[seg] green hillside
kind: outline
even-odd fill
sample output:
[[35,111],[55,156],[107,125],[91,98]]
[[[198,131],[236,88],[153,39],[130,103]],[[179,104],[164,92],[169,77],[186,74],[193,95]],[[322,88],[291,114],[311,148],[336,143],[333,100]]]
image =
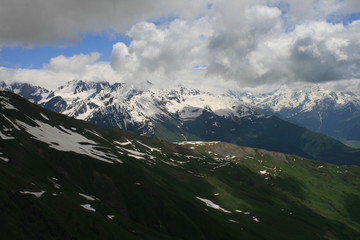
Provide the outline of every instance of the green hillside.
[[141,137],[119,129],[103,129],[86,122],[77,120],[40,108],[13,94],[1,92],[0,97],[0,158],[0,232],[9,239],[215,239],[360,239],[360,168],[355,166],[337,166],[290,155],[218,142],[199,142],[171,144],[161,140]]

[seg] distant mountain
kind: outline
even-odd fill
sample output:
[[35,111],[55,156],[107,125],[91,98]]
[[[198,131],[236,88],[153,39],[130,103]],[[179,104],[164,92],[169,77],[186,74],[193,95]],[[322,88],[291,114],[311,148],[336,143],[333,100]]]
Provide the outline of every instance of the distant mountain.
[[184,142],[174,145],[158,139],[142,137],[120,129],[106,129],[41,108],[12,93],[0,92],[0,222],[0,231],[6,239],[155,239],[205,239],[209,240],[256,239],[360,239],[360,195],[359,184],[360,168],[353,166],[337,166],[290,155],[218,142]]
[[307,130],[273,116],[260,113],[240,102],[237,96],[227,95],[218,95],[193,89],[189,89],[182,87],[171,89],[151,90],[141,91],[119,83],[73,81],[46,95],[40,95],[36,103],[48,109],[65,114],[72,117],[89,121],[103,127],[117,127],[129,130],[141,135],[153,136],[172,142],[190,140],[224,141],[252,147],[262,148],[268,150],[282,152],[338,164],[360,164],[360,150],[352,149],[331,138]]
[[280,88],[273,92],[266,93],[230,92],[231,95],[237,98],[244,104],[251,106],[255,106],[260,109],[266,110],[266,113],[278,116],[286,120],[314,131],[322,133],[340,140],[360,140],[360,94],[356,92],[345,92],[325,90],[318,86],[306,86],[299,88]]
[[0,82],[0,90],[13,92],[25,98],[34,103],[38,104],[41,100],[45,99],[49,96],[50,92],[50,91],[44,88],[38,86],[34,86],[30,84],[26,83],[13,83],[8,85],[4,82]]

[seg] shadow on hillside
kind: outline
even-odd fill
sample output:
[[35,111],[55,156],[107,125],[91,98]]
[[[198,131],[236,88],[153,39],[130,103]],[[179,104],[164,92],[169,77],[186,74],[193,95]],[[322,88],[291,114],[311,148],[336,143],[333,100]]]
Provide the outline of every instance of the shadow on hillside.
[[356,222],[360,223],[360,196],[354,194],[350,194],[346,196],[344,201],[345,203],[345,208],[346,208],[351,219],[352,220]]

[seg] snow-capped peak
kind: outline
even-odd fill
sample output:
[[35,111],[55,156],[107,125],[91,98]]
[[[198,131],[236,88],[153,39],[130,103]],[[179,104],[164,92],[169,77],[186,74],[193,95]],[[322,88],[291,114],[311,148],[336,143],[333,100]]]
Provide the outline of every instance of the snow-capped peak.
[[218,95],[189,88],[179,85],[178,87],[166,89],[151,89],[139,90],[130,85],[119,83],[111,84],[107,82],[87,82],[80,80],[68,82],[68,83],[51,92],[48,92],[48,96],[42,97],[38,103],[49,109],[80,119],[93,121],[100,125],[125,128],[130,128],[136,126],[136,128],[147,128],[146,132],[151,130],[154,121],[162,121],[165,119],[178,119],[175,121],[189,121],[194,120],[203,114],[205,111],[218,116],[227,117],[244,117],[258,114],[250,108],[240,105],[238,99],[233,96],[227,95]]
[[30,101],[38,104],[44,99],[45,99],[49,96],[51,92],[48,90],[44,88],[38,86],[34,86],[30,84],[26,83],[18,83],[6,84],[4,81],[0,82],[0,90],[9,91],[15,93],[24,97]]
[[280,112],[284,110],[295,109],[300,112],[306,112],[311,111],[315,108],[318,108],[331,106],[339,109],[349,103],[352,103],[360,106],[360,95],[353,92],[346,92],[334,91],[321,88],[319,85],[313,85],[311,86],[306,86],[290,88],[288,87],[282,87],[272,92],[263,93],[245,92],[229,92],[228,94],[233,96],[243,103],[248,105],[270,110],[274,112]]

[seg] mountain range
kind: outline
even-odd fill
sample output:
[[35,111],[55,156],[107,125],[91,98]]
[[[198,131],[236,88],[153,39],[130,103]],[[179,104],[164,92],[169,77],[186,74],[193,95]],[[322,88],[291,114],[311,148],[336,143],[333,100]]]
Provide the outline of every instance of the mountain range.
[[[50,91],[40,87],[35,87],[28,84],[13,84],[8,86],[3,83],[1,88],[14,92],[43,107],[75,118],[92,122],[101,127],[116,127],[132,131],[137,134],[156,137],[172,142],[192,140],[223,141],[253,147],[292,154],[312,159],[339,164],[359,164],[360,151],[346,146],[334,139],[298,126],[274,116],[270,115],[263,110],[254,107],[256,98],[251,96],[233,92],[219,95],[194,89],[190,89],[180,86],[176,88],[164,89],[139,90],[121,83],[111,84],[107,82],[85,82],[80,80],[70,82],[54,91]],[[285,96],[276,102],[286,102]],[[254,99],[250,103],[249,99]],[[299,102],[298,107],[302,106]]]
[[[270,92],[258,92],[246,90],[242,91],[229,91],[212,99],[218,103],[217,108],[227,108],[231,105],[241,105],[249,107],[265,114],[277,116],[292,123],[343,141],[360,141],[360,93],[356,91],[340,91],[328,90],[318,85],[307,85],[299,87],[282,87]],[[111,105],[107,102],[102,102],[107,96],[98,96],[102,90],[119,104],[129,101],[133,103],[140,99],[129,99],[138,94],[143,99],[156,96],[158,101],[151,106],[152,112],[147,112],[145,108],[140,108],[133,105],[131,109],[126,109],[126,105],[120,107],[126,111],[134,112],[126,117],[134,124],[144,121],[144,118],[152,118],[154,114],[168,115],[157,108],[160,102],[159,98],[164,98],[168,101],[174,98],[193,93],[206,95],[210,93],[193,89],[189,90],[183,87],[159,91],[140,91],[119,83],[111,85],[107,82],[84,82],[80,80],[71,82],[53,91],[23,83],[15,83],[8,85],[3,82],[0,83],[0,88],[9,91],[15,92],[31,101],[45,106],[50,109],[81,119],[93,119],[90,115],[96,108]],[[108,125],[126,127],[126,123],[114,122],[104,124]],[[171,109],[166,109],[174,112],[183,110],[179,104]],[[205,104],[198,104],[198,108],[204,108]],[[142,119],[137,119],[136,115],[144,115]],[[208,105],[214,107],[214,103],[210,101]],[[86,99],[91,99],[92,103],[87,103]],[[76,102],[82,102],[84,107],[78,106],[82,104]],[[76,92],[74,96],[70,95]],[[85,104],[87,107],[85,112]]]
[[246,92],[240,92],[232,91],[233,96],[237,98],[243,104],[261,109],[265,113],[274,115],[298,125],[305,127],[313,131],[319,132],[337,139],[347,142],[360,140],[360,95],[358,91],[335,91],[327,90],[320,86],[313,86],[291,87],[283,87],[271,92],[264,93]]
[[360,238],[360,188],[359,184],[360,168],[356,166],[338,166],[297,156],[220,142],[189,141],[172,144],[160,139],[140,136],[119,128],[101,128],[90,123],[44,109],[12,93],[0,91],[0,205],[1,233],[9,239],[210,239],[356,239]]

